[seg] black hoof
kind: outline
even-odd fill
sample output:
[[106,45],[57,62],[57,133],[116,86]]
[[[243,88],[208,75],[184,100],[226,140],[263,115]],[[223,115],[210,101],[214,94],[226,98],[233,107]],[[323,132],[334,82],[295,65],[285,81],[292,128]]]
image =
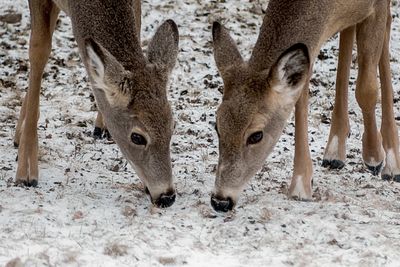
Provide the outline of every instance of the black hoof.
[[154,203],[157,207],[162,208],[167,208],[171,206],[175,202],[176,196],[175,192],[169,192],[171,193],[161,194],[161,195]]
[[329,167],[329,169],[336,169],[338,170],[343,168],[345,164],[344,163],[343,161],[339,160],[328,160],[324,159],[322,163],[322,167]]
[[295,201],[304,202],[312,202],[312,199],[301,198],[298,196],[291,196],[290,199]]
[[103,130],[99,127],[95,127],[93,133],[93,137],[96,139],[102,139],[102,134]]
[[108,141],[112,141],[112,137],[109,131],[107,130],[109,129],[105,129],[103,135],[103,137],[107,139]]
[[25,180],[21,181],[16,181],[15,183],[18,187],[18,185],[22,185],[28,187],[37,187],[38,183],[38,180]]
[[375,176],[377,176],[381,171],[383,164],[383,163],[382,161],[379,165],[375,166],[371,166],[367,164],[365,164],[370,172]]
[[400,174],[392,176],[393,175],[386,174],[382,174],[382,180],[389,181],[400,182]]
[[32,180],[24,182],[24,185],[28,187],[37,187],[38,183],[38,181],[36,180]]
[[342,169],[344,166],[345,165],[343,161],[337,160],[332,160],[331,163],[331,169]]
[[329,167],[330,165],[330,161],[325,159],[324,159],[321,165],[323,167]]
[[215,196],[212,196],[211,199],[211,205],[215,211],[220,212],[227,212],[233,209],[234,205],[233,200],[229,197],[226,199],[221,199]]
[[383,179],[381,180],[390,181],[392,180],[392,176],[388,174],[382,174],[381,178]]
[[93,132],[93,137],[96,139],[102,139],[104,138],[108,140],[108,141],[112,141],[112,137],[108,129],[103,129],[99,127],[95,127],[94,131]]

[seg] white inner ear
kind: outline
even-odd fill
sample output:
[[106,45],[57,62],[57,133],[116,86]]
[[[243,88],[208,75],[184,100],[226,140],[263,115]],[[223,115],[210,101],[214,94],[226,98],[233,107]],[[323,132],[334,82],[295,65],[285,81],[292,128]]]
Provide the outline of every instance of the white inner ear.
[[303,76],[303,81],[298,83],[294,86],[290,84],[288,79],[292,74],[297,73],[303,73],[303,75],[307,75],[305,69],[303,68],[307,68],[307,65],[301,64],[304,58],[304,54],[303,54],[297,50],[290,52],[282,57],[275,68],[273,77],[271,85],[272,89],[283,96],[286,100],[285,102],[288,104],[297,101],[298,98],[307,81]]
[[[87,46],[88,61],[88,65],[89,71],[93,81],[93,86],[104,91],[107,100],[111,106],[128,106],[130,99],[127,95],[122,92],[115,86],[111,84],[106,84],[106,79],[105,68],[104,64],[98,55],[91,46]],[[113,67],[112,63],[109,67]]]
[[104,90],[106,87],[104,77],[105,79],[105,70],[104,65],[100,58],[95,52],[91,46],[87,46],[87,53],[89,61],[88,60],[89,71],[91,76],[94,83],[93,85],[96,87]]
[[286,73],[285,69],[284,69],[287,64],[289,60],[289,54],[281,58],[277,67],[277,79],[281,82],[279,83],[284,83],[284,78]]
[[128,106],[130,101],[130,97],[126,95],[121,92],[117,91],[113,92],[109,90],[105,90],[104,89],[107,100],[113,108],[114,107],[118,106],[122,107],[126,107]]

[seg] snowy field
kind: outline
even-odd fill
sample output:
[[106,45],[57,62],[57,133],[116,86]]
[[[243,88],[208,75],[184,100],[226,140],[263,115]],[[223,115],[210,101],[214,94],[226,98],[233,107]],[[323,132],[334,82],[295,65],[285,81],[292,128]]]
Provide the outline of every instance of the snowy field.
[[[367,172],[361,158],[362,115],[354,97],[356,66],[352,65],[350,95],[351,136],[348,142],[346,167],[339,171],[330,171],[321,167],[323,151],[329,132],[331,112],[335,93],[334,88],[338,49],[338,37],[333,37],[322,48],[321,59],[315,63],[315,71],[310,89],[310,142],[314,168],[314,201],[306,203],[288,200],[286,194],[292,171],[294,143],[294,126],[292,117],[274,151],[258,174],[251,181],[243,193],[235,210],[227,214],[216,214],[209,203],[218,157],[218,140],[212,124],[215,120],[215,111],[221,100],[220,88],[222,83],[213,60],[211,42],[211,25],[214,20],[220,20],[230,29],[243,54],[248,58],[255,42],[263,18],[262,9],[267,6],[267,1],[221,1],[179,0],[175,1],[143,0],[142,40],[144,48],[158,25],[168,18],[174,19],[180,28],[180,54],[168,90],[177,125],[172,142],[172,156],[174,177],[178,193],[176,203],[168,209],[159,209],[152,206],[136,174],[123,158],[116,145],[104,140],[96,141],[91,136],[96,113],[90,87],[73,38],[69,19],[62,13],[53,40],[53,49],[42,86],[41,109],[39,124],[40,163],[40,179],[38,188],[14,187],[17,150],[13,148],[13,137],[23,95],[26,91],[28,72],[29,11],[25,0],[0,0],[0,14],[22,13],[22,20],[14,24],[0,22],[0,266],[65,266],[358,266],[400,266],[400,184],[383,181]],[[393,1],[393,24],[391,46],[393,80],[396,102],[395,117],[400,117],[400,2]]]

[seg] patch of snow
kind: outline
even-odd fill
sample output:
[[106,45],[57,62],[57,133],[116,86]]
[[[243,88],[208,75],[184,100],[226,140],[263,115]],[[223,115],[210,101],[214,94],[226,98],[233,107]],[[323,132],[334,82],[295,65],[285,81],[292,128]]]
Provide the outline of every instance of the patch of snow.
[[[215,213],[209,204],[218,158],[218,139],[213,127],[216,109],[222,97],[218,90],[223,85],[213,59],[211,43],[211,23],[218,19],[230,30],[245,58],[249,58],[261,25],[266,1],[202,1],[188,0],[166,1],[142,1],[143,11],[142,34],[145,46],[159,24],[172,17],[180,28],[180,51],[177,64],[170,82],[168,93],[177,123],[171,146],[173,169],[178,194],[175,205],[163,211],[152,206],[138,177],[123,157],[116,145],[105,141],[95,141],[91,135],[96,114],[91,89],[72,34],[70,20],[62,13],[53,40],[53,47],[42,85],[41,110],[39,122],[40,178],[38,188],[14,187],[17,150],[13,148],[13,137],[23,95],[27,88],[28,48],[30,22],[27,1],[17,0],[1,0],[0,15],[11,10],[22,14],[22,22],[15,24],[0,23],[0,250],[0,266],[18,257],[24,266],[185,266],[303,266],[341,265],[348,266],[396,266],[400,261],[400,184],[383,181],[367,172],[361,157],[362,115],[354,96],[357,67],[352,63],[349,93],[349,106],[352,135],[348,141],[346,165],[341,171],[333,171],[320,167],[326,141],[329,134],[329,125],[321,123],[322,114],[329,117],[333,103],[338,50],[338,36],[331,37],[322,49],[327,59],[315,61],[310,101],[309,122],[310,147],[314,166],[314,202],[300,202],[288,200],[286,195],[292,172],[294,141],[294,120],[291,118],[278,144],[260,172],[249,182],[233,212],[226,214]],[[395,99],[400,97],[400,9],[394,0],[391,42],[391,64]],[[395,102],[395,116],[400,116],[400,104]],[[379,104],[377,110],[378,119],[380,114]]]

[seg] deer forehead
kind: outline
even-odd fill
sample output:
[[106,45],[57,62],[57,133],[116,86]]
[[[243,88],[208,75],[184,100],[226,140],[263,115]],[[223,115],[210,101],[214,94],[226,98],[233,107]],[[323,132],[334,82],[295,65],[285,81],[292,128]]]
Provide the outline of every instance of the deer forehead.
[[144,132],[149,133],[152,137],[160,135],[162,133],[167,135],[171,132],[173,122],[172,115],[172,111],[167,99],[166,96],[153,93],[149,91],[136,91],[131,93],[128,105],[119,107],[109,107],[107,112],[103,112],[107,121],[115,127],[126,129],[130,133],[134,127],[140,127]]
[[[268,85],[268,72],[266,71],[259,72],[255,71],[249,67],[245,64],[237,66],[232,66],[225,70],[223,74],[225,88],[228,93],[233,92],[240,91],[244,92],[249,95],[255,94],[257,95],[264,91]],[[224,91],[224,97],[225,95],[225,90]]]
[[225,133],[233,134],[238,133],[242,133],[245,131],[252,121],[254,116],[257,112],[257,106],[253,104],[249,98],[242,98],[238,101],[235,101],[240,98],[233,98],[233,99],[225,101],[222,103],[217,112],[217,121],[219,130],[221,135]]
[[157,91],[165,91],[166,87],[165,77],[164,77],[163,73],[158,71],[153,65],[147,65],[140,69],[130,70],[131,75],[128,77],[131,82],[132,86],[135,91],[150,91],[148,92],[154,91],[154,93]]
[[133,106],[132,111],[133,115],[143,126],[144,130],[150,133],[154,136],[172,135],[172,128],[173,120],[172,111],[167,101],[163,101],[159,99],[154,99],[154,101],[137,101]]

